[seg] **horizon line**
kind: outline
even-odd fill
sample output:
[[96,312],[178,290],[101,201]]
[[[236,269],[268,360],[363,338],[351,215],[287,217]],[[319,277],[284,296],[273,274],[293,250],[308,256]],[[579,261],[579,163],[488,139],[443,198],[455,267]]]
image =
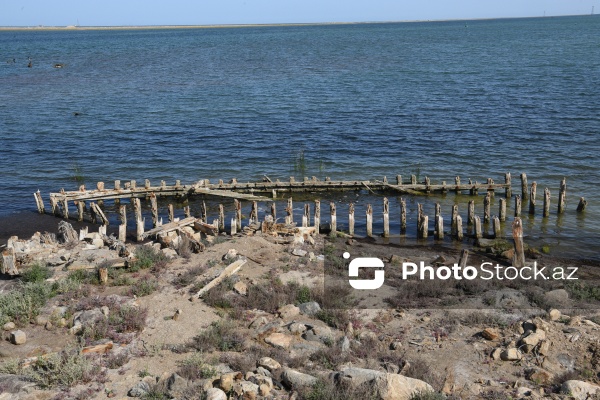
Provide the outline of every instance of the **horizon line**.
[[600,14],[563,14],[565,15],[506,17],[459,18],[441,19],[413,20],[362,21],[319,22],[291,22],[271,23],[223,24],[199,24],[167,25],[163,24],[155,25],[47,25],[13,26],[0,26],[0,30],[31,30],[35,29],[40,30],[99,30],[122,29],[188,29],[211,28],[263,27],[286,26],[308,26],[341,25],[378,24],[401,23],[445,22],[487,21],[492,20],[525,19],[550,18],[585,16],[595,16]]

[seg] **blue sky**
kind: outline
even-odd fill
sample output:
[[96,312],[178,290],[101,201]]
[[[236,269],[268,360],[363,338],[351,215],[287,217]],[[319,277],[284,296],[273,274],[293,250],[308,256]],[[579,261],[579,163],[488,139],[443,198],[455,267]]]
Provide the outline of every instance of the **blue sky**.
[[600,13],[600,0],[431,0],[425,1],[405,0],[212,0],[22,0],[2,0],[0,4],[0,26],[62,26],[79,24],[83,26],[161,25],[258,24],[262,23],[347,22],[452,19],[519,17],[550,15],[590,14],[593,5],[596,13]]

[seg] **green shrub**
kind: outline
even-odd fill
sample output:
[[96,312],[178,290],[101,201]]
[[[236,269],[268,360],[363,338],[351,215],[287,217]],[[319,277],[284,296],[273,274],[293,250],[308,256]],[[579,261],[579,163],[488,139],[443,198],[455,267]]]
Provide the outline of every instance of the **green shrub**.
[[188,346],[191,348],[201,352],[208,352],[216,350],[223,351],[242,351],[245,336],[239,332],[239,330],[233,322],[229,320],[221,320],[212,323],[210,326],[192,339]]
[[149,246],[137,246],[135,253],[136,259],[130,264],[129,269],[133,272],[138,271],[142,269],[148,269],[160,263],[166,263],[167,259],[165,255],[161,251],[157,250],[153,247]]
[[0,296],[0,323],[4,324],[9,321],[13,321],[19,325],[23,325],[27,323],[38,315],[41,309],[49,299],[53,297],[56,293],[53,289],[54,286],[44,281],[30,282],[19,285],[16,289]]
[[186,359],[180,362],[177,372],[179,375],[189,380],[207,379],[217,375],[216,369],[207,363],[205,361],[202,353],[194,353],[193,355]]
[[140,297],[149,295],[154,292],[158,289],[159,285],[158,281],[153,279],[145,279],[143,278],[134,283],[130,288],[130,294]]
[[44,281],[52,276],[53,272],[49,268],[38,263],[36,263],[22,272],[21,277],[23,282],[29,283],[29,282],[33,283],[40,282]]

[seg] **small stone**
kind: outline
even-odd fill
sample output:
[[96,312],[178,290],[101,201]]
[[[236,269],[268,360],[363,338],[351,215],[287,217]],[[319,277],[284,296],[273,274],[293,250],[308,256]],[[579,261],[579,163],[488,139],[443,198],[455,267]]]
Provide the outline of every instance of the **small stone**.
[[426,316],[425,316],[421,318],[421,321],[424,322],[430,322],[431,318]]
[[45,325],[45,329],[48,330],[52,330],[54,328],[52,323],[49,320]]
[[249,328],[257,329],[258,328],[264,325],[268,324],[268,319],[264,316],[260,316],[250,323]]
[[238,281],[238,282],[234,284],[233,289],[235,292],[243,296],[246,296],[247,294],[248,289],[247,284],[241,281]]
[[293,323],[289,325],[289,331],[294,334],[303,334],[307,329],[306,325],[305,325],[301,323]]
[[266,377],[272,377],[272,374],[266,369],[260,366],[256,368],[256,373],[262,375]]
[[510,348],[501,352],[500,357],[503,361],[515,361],[520,360],[522,359],[522,355],[520,351],[516,348]]
[[290,346],[293,339],[293,337],[292,336],[281,333],[272,333],[264,339],[266,343],[267,343],[275,347],[286,349]]
[[258,365],[259,367],[263,367],[264,368],[270,372],[274,372],[273,371],[281,368],[281,364],[275,360],[269,357],[264,357],[260,359],[259,358]]
[[546,385],[551,384],[554,379],[554,375],[545,370],[541,369],[536,369],[530,373],[528,377],[529,380],[536,383],[538,385]]
[[561,313],[560,311],[556,309],[552,309],[551,311],[550,309],[549,316],[551,321],[558,321],[561,317]]
[[109,316],[110,310],[108,306],[102,306],[100,309],[102,313],[105,317],[107,317]]
[[173,249],[169,248],[163,248],[165,249],[161,249],[161,251],[166,258],[171,259],[177,258],[178,256],[177,252]]
[[205,392],[206,398],[206,400],[227,400],[227,394],[223,391],[221,389],[215,388],[210,388]]
[[390,345],[390,349],[393,350],[398,350],[402,348],[403,346],[401,342],[396,340],[397,341],[393,341]]
[[499,338],[499,334],[497,330],[492,328],[485,328],[481,333],[481,334],[486,340],[490,340],[491,341],[496,340]]
[[294,305],[293,304],[289,304],[283,306],[278,309],[278,312],[281,318],[285,320],[290,319],[299,315],[300,311],[300,309]]
[[549,355],[550,351],[550,342],[546,340],[542,342],[541,342],[538,347],[538,353],[545,356]]
[[238,255],[237,250],[233,249],[229,249],[226,254],[221,258],[224,260],[232,260],[236,259]]
[[307,255],[309,253],[305,250],[299,249],[295,249],[292,251],[292,255],[299,256],[299,257],[303,257]]
[[282,382],[287,386],[291,388],[306,387],[310,387],[317,383],[317,378],[310,375],[306,374],[290,369],[285,369],[282,374]]
[[3,330],[6,331],[10,331],[15,329],[16,328],[16,324],[15,326],[14,322],[8,322],[3,325]]
[[530,333],[524,337],[520,340],[520,344],[526,353],[529,353],[536,346],[542,341],[546,339],[545,331],[540,329]]
[[309,260],[312,262],[316,262],[317,260],[317,258],[315,254],[313,253],[315,252],[309,252]]
[[134,386],[130,389],[127,395],[130,397],[143,397],[147,395],[150,391],[150,386],[147,382],[143,381],[140,381]]
[[38,315],[35,319],[36,326],[37,325],[42,326],[45,326],[48,321],[48,318],[44,316]]
[[314,302],[311,302],[303,303],[298,306],[300,313],[305,314],[303,315],[313,316],[317,314],[321,309],[320,305],[316,302],[312,301]]
[[268,385],[264,384],[259,385],[259,389],[258,394],[263,397],[264,397],[268,396],[271,390]]
[[350,350],[350,340],[345,335],[341,343],[341,349],[342,353],[347,352]]
[[563,383],[561,388],[561,392],[570,396],[574,399],[579,400],[584,400],[596,398],[597,395],[600,394],[600,386],[582,381],[576,380],[570,380]]
[[58,322],[57,325],[58,327],[63,328],[67,326],[67,322],[65,318],[61,318]]
[[12,331],[10,334],[10,342],[15,345],[21,345],[26,343],[26,333],[21,330],[15,330],[17,331]]
[[502,349],[500,348],[496,348],[491,354],[491,358],[494,360],[498,360],[501,359]]

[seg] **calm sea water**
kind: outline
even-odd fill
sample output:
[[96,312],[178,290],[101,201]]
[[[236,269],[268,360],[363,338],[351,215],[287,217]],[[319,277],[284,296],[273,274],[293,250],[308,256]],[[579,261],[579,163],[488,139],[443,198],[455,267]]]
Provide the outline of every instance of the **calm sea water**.
[[[598,257],[598,198],[600,142],[600,16],[483,21],[194,29],[88,31],[0,31],[0,214],[36,209],[32,193],[77,188],[74,176],[81,173],[89,187],[100,181],[143,179],[191,182],[202,178],[256,180],[265,175],[286,180],[290,175],[364,179],[416,174],[436,182],[455,178],[503,181],[504,172],[512,172],[515,192],[519,192],[518,174],[526,171],[530,182],[538,181],[538,203],[546,185],[556,197],[561,177],[568,179],[568,211],[564,216],[547,218],[526,219],[526,233],[538,242],[550,244],[567,255]],[[454,201],[459,201],[464,215],[468,196],[409,199],[412,222],[417,201],[425,203],[425,211],[432,215],[434,202],[441,201],[447,216]],[[358,200],[357,215],[362,215],[366,201],[375,204],[376,214],[380,213],[380,199],[347,193],[338,197],[340,201]],[[577,216],[574,210],[580,195],[590,199],[586,216]],[[392,198],[392,221],[397,221],[397,198]],[[52,68],[55,63],[65,64],[61,69]],[[30,56],[34,67],[26,68]],[[296,161],[303,151],[304,162]]]

